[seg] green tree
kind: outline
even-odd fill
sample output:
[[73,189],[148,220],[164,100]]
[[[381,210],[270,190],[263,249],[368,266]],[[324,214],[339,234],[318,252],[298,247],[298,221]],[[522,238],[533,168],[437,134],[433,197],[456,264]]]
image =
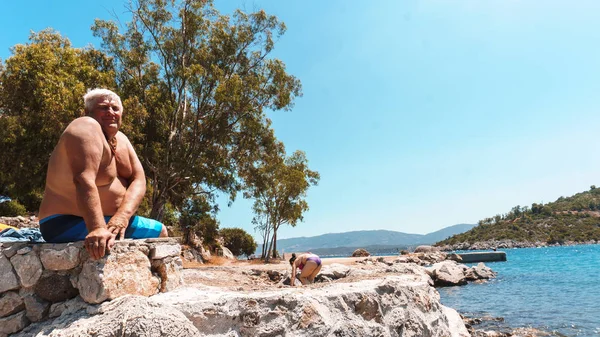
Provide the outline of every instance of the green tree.
[[51,29],[47,29],[37,33],[32,33],[27,44],[13,46],[11,55],[0,70],[0,147],[2,151],[0,158],[0,195],[7,195],[25,205],[29,211],[37,211],[43,193],[48,159],[62,132],[72,120],[83,115],[83,96],[87,89],[100,86],[105,87],[113,87],[113,75],[108,58],[99,51],[88,48],[81,49],[72,47],[70,41]]
[[[312,185],[317,185],[320,178],[319,172],[308,169],[308,161],[303,151],[297,151],[287,158],[283,144],[279,143],[277,153],[266,155],[254,169],[248,179],[247,191],[243,194],[247,198],[254,198],[253,208],[256,214],[262,216],[267,216],[272,236],[266,252],[271,252],[276,257],[277,245],[277,232],[281,225],[286,224],[293,226],[303,219],[303,213],[309,209],[308,204],[305,199],[308,188]],[[262,257],[268,260],[268,255]]]
[[257,247],[257,244],[252,236],[242,229],[240,228],[225,228],[220,230],[220,236],[223,238],[224,246],[231,250],[232,253],[236,256],[244,255],[248,256],[254,253]]
[[179,219],[179,224],[183,234],[184,243],[194,243],[192,239],[192,234],[196,235],[202,239],[202,244],[212,250],[217,247],[217,239],[219,235],[219,224],[215,217],[216,209],[210,206],[209,200],[204,195],[194,196],[185,201]]
[[276,140],[264,110],[291,109],[294,98],[302,94],[299,80],[287,73],[283,61],[269,57],[277,38],[285,32],[285,25],[263,11],[249,14],[238,11],[232,17],[221,15],[214,8],[211,1],[186,0],[172,1],[138,0],[130,3],[132,19],[121,33],[116,22],[97,20],[92,28],[95,36],[101,37],[103,50],[113,57],[118,88],[124,101],[125,110],[136,116],[134,123],[139,132],[130,136],[142,160],[150,186],[150,217],[162,219],[167,202],[180,209],[191,196],[204,195],[209,197],[218,190],[228,194],[232,202],[244,184],[239,178],[266,151],[273,147]]

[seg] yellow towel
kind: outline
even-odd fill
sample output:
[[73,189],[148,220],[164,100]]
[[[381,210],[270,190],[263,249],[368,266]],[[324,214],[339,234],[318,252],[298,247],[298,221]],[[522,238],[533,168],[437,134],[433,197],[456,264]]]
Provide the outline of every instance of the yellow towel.
[[0,223],[0,231],[5,230],[3,229],[9,228],[18,229],[18,228],[4,224]]

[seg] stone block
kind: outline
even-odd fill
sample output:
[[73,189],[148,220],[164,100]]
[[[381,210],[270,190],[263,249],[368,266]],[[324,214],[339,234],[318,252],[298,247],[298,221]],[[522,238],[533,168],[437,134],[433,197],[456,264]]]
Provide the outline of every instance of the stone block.
[[79,293],[78,289],[74,288],[70,281],[70,275],[61,275],[53,273],[42,277],[34,287],[35,292],[39,297],[52,303],[64,301],[72,298],[78,295]]
[[25,308],[23,299],[19,295],[17,292],[10,291],[0,295],[0,317],[5,317],[16,313],[23,310]]
[[127,294],[149,296],[156,294],[158,292],[159,280],[152,276],[150,262],[147,256],[138,250],[116,253],[112,253],[99,260],[94,260],[88,259],[83,264],[81,272],[77,280],[77,287],[80,291],[80,295],[87,303],[100,303],[108,299],[113,299]]
[[26,316],[25,310],[16,314],[6,317],[0,319],[0,335],[6,334],[5,335],[17,332],[21,330],[27,326],[30,322]]
[[48,318],[55,318],[61,315],[66,309],[66,302],[57,302],[59,303],[55,303],[51,304],[49,311]]
[[32,248],[30,247],[23,247],[17,250],[17,252],[18,255],[23,255],[28,253],[32,251]]
[[1,253],[0,254],[0,293],[10,290],[19,288],[19,282],[11,264],[10,260]]
[[79,264],[80,260],[80,253],[81,249],[75,246],[70,245],[65,247],[62,249],[54,249],[51,247],[42,249],[40,253],[40,257],[43,264],[46,269],[57,271],[60,270],[68,270],[74,268]]
[[13,242],[9,243],[3,243],[3,245],[2,249],[6,257],[10,258],[16,254],[18,250],[25,246],[26,246],[27,243],[23,242]]
[[150,243],[162,243],[175,244],[179,244],[176,238],[170,237],[162,237],[158,238],[153,238],[145,239],[145,242]]
[[75,298],[62,302],[52,304],[50,308],[48,317],[53,318],[57,317],[63,314],[70,314],[87,308],[92,306],[83,301],[81,297],[75,297]]
[[153,259],[162,259],[166,257],[173,256],[179,256],[181,253],[181,247],[182,246],[178,245],[158,244],[160,245],[156,245],[150,249],[150,258]]
[[169,257],[162,260],[152,260],[152,270],[157,273],[160,277],[161,281],[160,286],[160,292],[172,291],[177,288],[183,284],[183,277],[182,273],[183,267],[182,261],[180,257],[172,258]]
[[43,271],[41,262],[35,252],[31,251],[24,254],[18,254],[12,257],[10,260],[19,278],[20,282],[23,287],[31,287],[35,285],[41,276]]
[[48,313],[50,306],[50,302],[46,301],[39,297],[34,294],[30,294],[23,298],[25,304],[26,310],[26,316],[30,321],[35,322],[42,321],[48,317]]

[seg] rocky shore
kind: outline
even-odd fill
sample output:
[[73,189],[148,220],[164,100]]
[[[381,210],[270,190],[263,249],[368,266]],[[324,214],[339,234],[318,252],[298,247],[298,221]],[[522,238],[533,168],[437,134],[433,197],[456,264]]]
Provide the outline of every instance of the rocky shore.
[[583,242],[567,241],[559,243],[551,243],[539,241],[534,242],[509,240],[491,240],[487,241],[477,242],[472,243],[468,242],[459,243],[451,245],[442,245],[438,246],[439,250],[449,252],[459,250],[487,250],[500,249],[523,248],[551,247],[580,245],[599,244],[600,242],[593,240]]
[[290,270],[288,263],[268,264],[254,264],[247,262],[234,262],[220,266],[207,265],[182,271],[185,286],[149,297],[127,295],[98,304],[86,302],[80,295],[62,303],[62,311],[46,320],[32,324],[13,336],[282,336],[510,336],[515,334],[478,330],[473,322],[459,315],[454,309],[443,306],[434,287],[461,285],[471,281],[480,282],[495,277],[495,273],[483,264],[468,267],[447,259],[448,255],[441,252],[429,252],[392,257],[331,259],[325,259],[322,271],[314,284],[298,287],[289,287]]
[[[28,327],[21,326],[17,331],[3,330],[0,335],[12,333],[16,336],[288,336],[357,336],[361,335],[384,336],[471,336],[460,316],[454,309],[443,306],[439,301],[439,294],[432,285],[437,284],[462,284],[468,279],[483,279],[495,276],[490,269],[482,265],[466,268],[453,261],[441,260],[428,267],[420,266],[435,258],[416,255],[411,257],[420,263],[407,262],[399,257],[381,258],[357,258],[344,263],[326,262],[316,283],[300,287],[289,287],[290,268],[287,263],[271,264],[232,263],[224,266],[207,266],[182,271],[185,286],[148,297],[144,292],[123,296],[122,292],[104,301],[98,297],[91,298],[84,294],[84,278],[78,277],[79,294],[60,301],[61,310],[32,319],[35,306],[17,304],[2,320],[14,320],[15,315],[21,315],[32,322]],[[130,263],[119,264],[118,259],[109,257],[96,269],[103,280],[113,268],[126,272]],[[0,300],[0,308],[15,302],[8,294],[26,295],[33,285],[23,283],[22,273],[16,272],[17,278],[24,290],[6,290]],[[115,283],[105,284],[104,288],[116,293],[119,289],[117,278],[111,277]],[[159,250],[150,248],[149,257],[158,258]],[[66,260],[75,253],[74,249],[63,254]],[[32,248],[29,253],[49,249],[46,243],[46,248]],[[52,300],[46,299],[48,307],[53,307]],[[126,247],[137,246],[133,240]],[[81,260],[68,266],[81,265]],[[61,254],[52,254],[59,261]],[[13,270],[16,262],[10,260]],[[439,258],[444,253],[436,253]]]
[[[16,243],[0,245],[3,271],[0,294],[0,337],[10,334],[17,336],[360,336],[483,336],[487,337],[528,336],[544,336],[544,332],[522,329],[495,328],[487,318],[463,317],[453,309],[442,305],[436,287],[458,286],[473,282],[483,282],[497,275],[482,263],[469,267],[456,262],[456,255],[432,249],[397,256],[324,259],[324,266],[313,285],[290,288],[290,268],[286,261],[268,264],[231,260],[223,265],[199,264],[200,260],[207,261],[206,252],[192,254],[172,241],[160,242],[130,240],[121,243],[116,251],[99,262],[91,261],[79,243],[61,245]],[[36,219],[23,218],[11,221],[11,225],[31,228]],[[181,259],[195,262],[187,265],[194,268],[181,269]],[[133,262],[121,256],[140,256]]]

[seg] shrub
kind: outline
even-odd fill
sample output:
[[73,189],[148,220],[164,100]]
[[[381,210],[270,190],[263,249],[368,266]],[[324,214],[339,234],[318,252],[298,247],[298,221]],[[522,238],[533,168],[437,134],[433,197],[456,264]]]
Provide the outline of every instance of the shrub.
[[20,204],[18,201],[14,200],[9,200],[11,201],[7,201],[0,203],[0,216],[23,216],[27,215],[27,211],[24,205]]
[[248,256],[254,253],[257,247],[257,245],[253,237],[241,228],[224,228],[220,230],[220,234],[223,238],[224,246],[231,250],[232,253],[236,256],[244,255]]

